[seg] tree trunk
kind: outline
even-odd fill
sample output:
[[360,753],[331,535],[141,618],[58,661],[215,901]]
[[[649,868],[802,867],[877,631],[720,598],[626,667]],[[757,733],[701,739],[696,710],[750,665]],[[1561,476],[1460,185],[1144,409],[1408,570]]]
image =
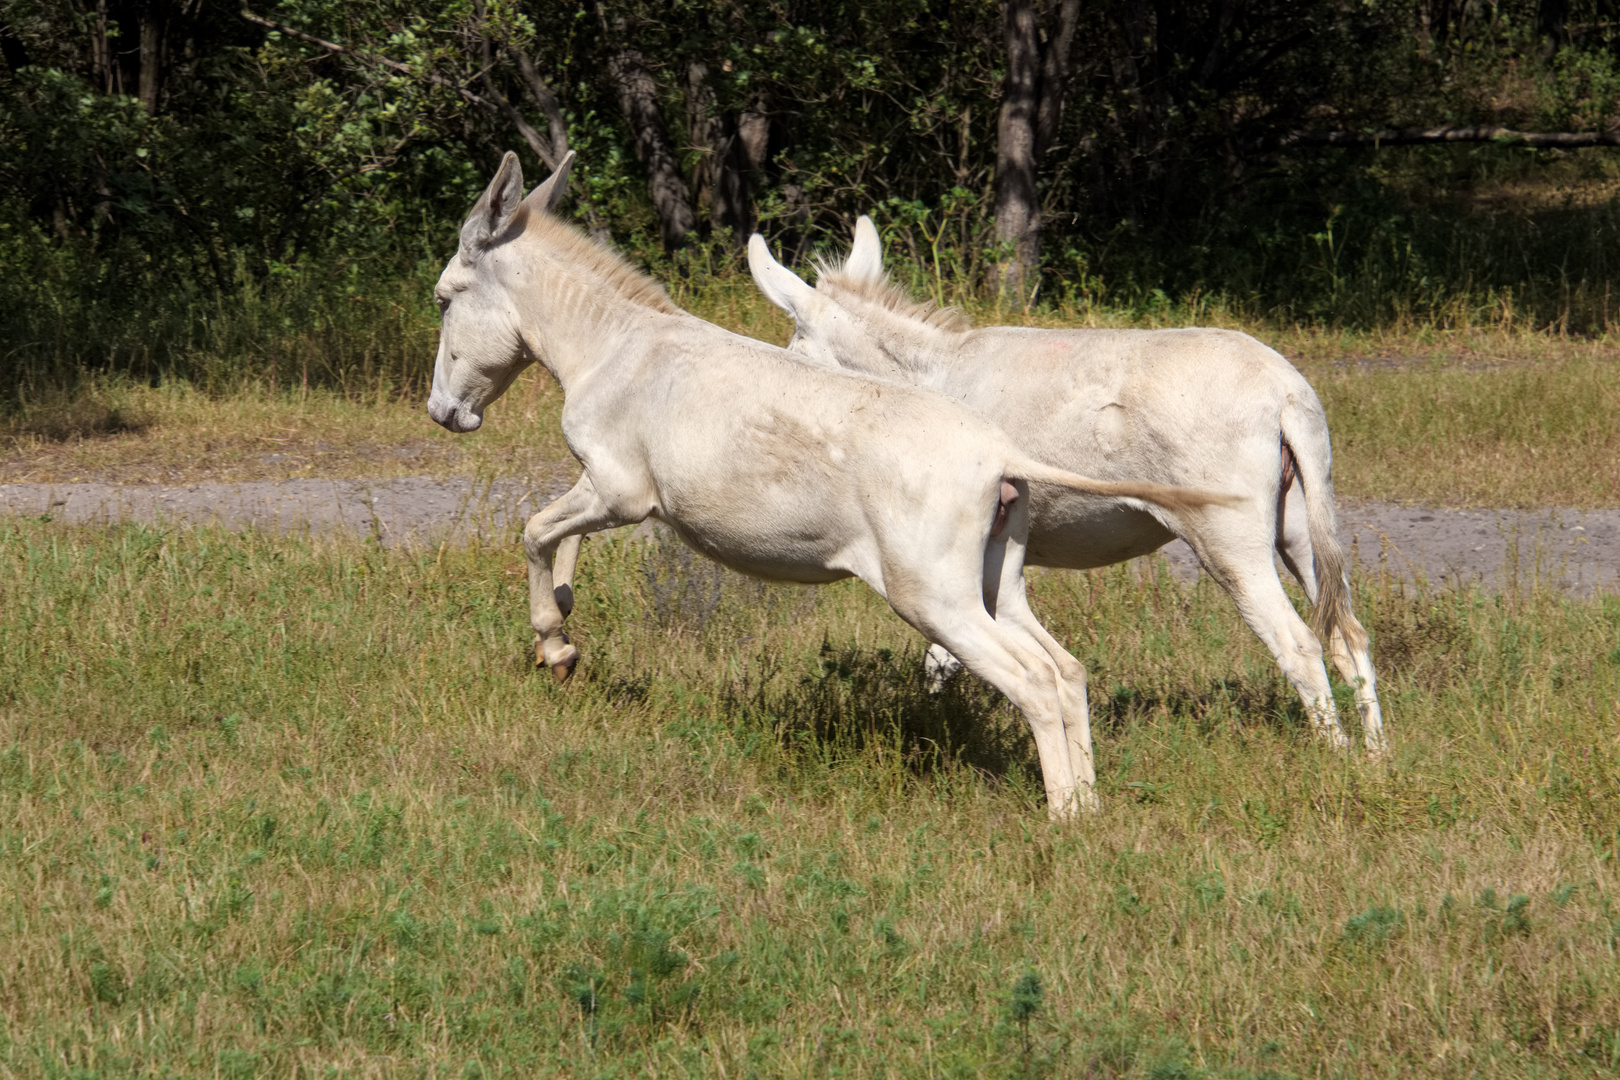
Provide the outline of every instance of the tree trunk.
[[1569,11],[1569,0],[1540,0],[1537,17],[1537,25],[1543,41],[1543,55],[1545,60],[1551,61],[1560,49],[1569,44],[1569,36],[1567,24]]
[[112,36],[114,32],[107,8],[106,0],[97,0],[92,31],[92,46],[91,67],[105,94],[123,93],[121,70],[113,54]]
[[1041,87],[1036,126],[1036,161],[1045,157],[1056,141],[1068,89],[1072,44],[1079,18],[1080,0],[1060,0],[1053,14],[1054,23],[1042,51]]
[[996,237],[1001,249],[990,276],[991,289],[1005,300],[1022,303],[1029,299],[1039,273],[1039,211],[1036,181],[1037,149],[1037,123],[1040,106],[1041,56],[1036,0],[1007,0],[1005,14],[1007,67],[998,121],[995,196]]
[[1620,129],[1578,132],[1530,132],[1490,125],[1388,129],[1372,131],[1306,131],[1287,133],[1265,144],[1265,148],[1289,146],[1360,147],[1431,145],[1446,143],[1491,143],[1565,149],[1594,146],[1620,146]]
[[156,115],[158,109],[166,30],[165,21],[156,9],[159,5],[151,4],[141,18],[139,26],[139,61],[138,96],[149,116]]
[[608,67],[625,118],[631,130],[636,154],[647,173],[650,195],[659,221],[662,238],[666,251],[679,247],[696,223],[689,190],[681,174],[678,161],[667,134],[657,95],[657,86],[643,53],[629,43],[628,25],[621,19],[615,28],[615,39],[626,43],[610,56]]
[[770,123],[764,95],[757,95],[738,119],[738,138],[742,165],[750,174],[757,175],[764,170],[768,160]]
[[695,203],[700,208],[707,206],[712,229],[730,229],[732,246],[741,248],[754,227],[751,194],[747,174],[747,154],[741,142],[737,117],[731,113],[718,111],[706,64],[694,61],[688,67],[687,107],[691,145],[705,151],[694,172]]
[[730,229],[732,247],[741,250],[756,226],[749,171],[749,157],[736,116],[728,112],[722,119],[719,141],[715,148],[717,171],[712,219],[715,228]]
[[707,64],[696,60],[688,62],[685,95],[689,147],[702,151],[694,166],[691,183],[694,208],[700,215],[705,208],[713,209],[715,182],[719,169],[714,157],[716,145],[720,140],[720,120],[717,115],[715,95],[709,81]]

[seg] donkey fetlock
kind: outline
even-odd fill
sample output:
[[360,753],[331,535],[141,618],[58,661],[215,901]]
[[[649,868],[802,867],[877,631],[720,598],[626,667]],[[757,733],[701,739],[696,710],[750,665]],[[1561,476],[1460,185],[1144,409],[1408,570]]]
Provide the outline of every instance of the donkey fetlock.
[[579,651],[571,642],[566,633],[558,631],[556,635],[550,638],[543,636],[537,637],[535,644],[536,668],[549,668],[556,682],[560,684],[566,682],[573,673],[580,658]]
[[1317,735],[1329,743],[1335,750],[1344,751],[1349,749],[1349,738],[1340,724],[1336,709],[1331,702],[1319,702],[1308,710],[1312,723]]

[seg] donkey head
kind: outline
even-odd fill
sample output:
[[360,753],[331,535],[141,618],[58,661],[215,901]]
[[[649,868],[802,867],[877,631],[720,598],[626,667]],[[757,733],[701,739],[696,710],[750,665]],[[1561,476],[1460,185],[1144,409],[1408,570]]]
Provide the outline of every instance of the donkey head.
[[507,247],[522,233],[530,213],[550,212],[563,195],[573,154],[569,152],[552,176],[524,199],[522,170],[516,154],[506,153],[494,177],[463,224],[458,252],[445,268],[433,293],[441,311],[440,341],[427,408],[431,419],[454,432],[475,431],[481,424],[485,408],[509,387],[516,377],[532,360],[522,342],[517,316],[509,296]]
[[750,239],[747,255],[750,269],[756,284],[768,299],[794,319],[795,331],[787,347],[815,364],[849,369],[876,376],[891,376],[899,373],[896,363],[865,330],[851,313],[834,300],[813,288],[773,258],[764,239],[757,233]]

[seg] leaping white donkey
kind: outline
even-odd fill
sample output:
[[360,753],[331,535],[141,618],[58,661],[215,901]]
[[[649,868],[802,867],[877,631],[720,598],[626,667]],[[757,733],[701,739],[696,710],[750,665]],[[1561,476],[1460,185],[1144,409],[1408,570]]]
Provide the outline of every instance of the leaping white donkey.
[[[814,290],[774,260],[757,236],[749,248],[750,265],[761,291],[796,319],[789,349],[821,364],[837,364],[870,376],[935,389],[966,404],[1010,434],[1025,451],[1053,465],[1097,476],[1141,478],[1169,485],[1219,488],[1248,498],[1196,514],[1164,515],[1126,499],[1037,483],[1032,490],[1028,563],[1080,569],[1107,565],[1157,550],[1177,535],[1186,540],[1297,689],[1317,730],[1336,745],[1345,745],[1323,662],[1323,641],[1355,693],[1368,755],[1380,756],[1386,748],[1368,637],[1350,606],[1344,551],[1338,541],[1327,420],[1312,387],[1286,359],[1246,334],[1217,329],[1143,330],[972,328],[952,313],[910,300],[883,272],[879,233],[863,215],[848,259],[840,266],[825,266]],[[1296,614],[1275,571],[1276,551],[1315,604],[1315,631]],[[948,677],[958,664],[937,644],[928,655],[934,677]]]
[[812,584],[856,575],[885,597],[901,617],[1004,693],[1027,717],[1038,749],[1051,815],[1061,818],[1096,806],[1084,669],[1039,624],[1027,605],[1022,574],[1031,480],[1160,507],[1172,519],[1198,514],[1227,497],[1152,485],[1095,481],[1032,461],[994,426],[940,394],[803,363],[782,349],[730,333],[679,310],[657,284],[550,213],[564,191],[572,155],[525,200],[518,158],[509,152],[463,226],[459,248],[435,287],[443,322],[428,410],[433,420],[458,433],[477,429],[486,408],[533,361],[544,365],[565,392],[562,431],[585,473],[570,491],[530,519],[524,533],[537,661],[565,680],[578,660],[553,589],[552,558],[561,539],[657,517],[698,550],[736,570],[766,578]]

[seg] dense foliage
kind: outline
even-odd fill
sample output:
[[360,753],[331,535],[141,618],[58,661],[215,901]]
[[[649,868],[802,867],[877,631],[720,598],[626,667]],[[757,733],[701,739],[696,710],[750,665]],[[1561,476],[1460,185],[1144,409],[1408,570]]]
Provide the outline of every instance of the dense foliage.
[[[975,287],[989,258],[1005,6],[985,0],[606,0],[561,4],[518,0],[352,3],[283,0],[243,14],[234,5],[151,0],[0,0],[0,313],[7,384],[83,366],[199,375],[208,357],[297,334],[321,334],[334,374],[367,366],[411,335],[385,328],[420,306],[421,282],[501,151],[522,148],[532,176],[566,144],[581,154],[576,212],[635,254],[687,270],[730,259],[736,235],[760,226],[795,257],[842,231],[854,213],[874,210],[894,248],[942,288]],[[1176,0],[1088,6],[1050,0],[1039,15],[1049,50],[1062,12],[1073,17],[1059,119],[1039,161],[1044,301],[1135,306],[1211,292],[1259,317],[1335,322],[1513,319],[1579,331],[1607,327],[1613,148],[1539,149],[1501,141],[1393,148],[1313,145],[1300,134],[1476,123],[1533,131],[1607,131],[1619,118],[1613,5],[1605,0],[1378,0],[1350,5],[1324,0]]]

